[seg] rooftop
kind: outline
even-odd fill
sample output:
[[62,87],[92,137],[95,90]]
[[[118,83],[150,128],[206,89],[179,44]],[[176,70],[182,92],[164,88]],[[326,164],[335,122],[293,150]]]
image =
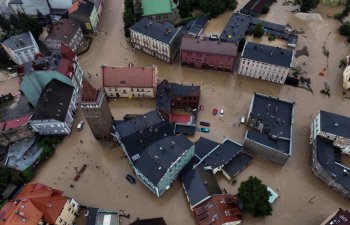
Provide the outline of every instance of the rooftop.
[[320,114],[320,125],[321,131],[322,131],[339,136],[346,138],[350,138],[350,117],[348,117],[329,112],[323,111],[321,109]]
[[229,42],[234,43],[238,45],[241,39],[244,38],[246,32],[250,24],[252,17],[250,16],[239,13],[233,13],[232,15],[221,34],[219,39],[224,42]]
[[66,116],[68,111],[71,99],[73,94],[74,88],[73,86],[69,85],[55,79],[52,79],[46,86],[43,90],[40,96],[39,101],[32,117],[31,120],[35,120],[54,119],[58,121],[65,121]]
[[132,65],[128,65],[130,66],[118,67],[106,66],[102,66],[102,85],[105,87],[125,87],[146,88],[152,88],[156,87],[156,82],[157,68],[156,66],[144,67],[136,67]]
[[71,8],[68,9],[68,13],[70,14],[72,13],[76,13],[89,17],[91,14],[95,6],[93,2],[88,1],[79,0],[72,4]]
[[292,127],[294,115],[294,102],[285,101],[275,97],[267,96],[261,94],[255,93],[252,99],[252,102],[250,108],[248,120],[248,125],[251,129],[248,130],[246,134],[246,138],[254,141],[262,145],[264,145],[276,150],[284,153],[290,155],[292,150],[291,148],[292,138]]
[[70,19],[66,19],[62,18],[57,24],[56,23],[50,31],[48,37],[47,35],[47,39],[59,40],[63,43],[68,45],[71,41],[80,27],[79,23],[77,21]]
[[200,137],[198,141],[196,142],[195,143],[195,157],[196,155],[199,159],[200,160],[204,159],[207,155],[211,153],[214,149],[220,145],[220,144],[216,142],[203,137]]
[[241,10],[241,12],[249,15],[256,16],[261,14],[262,10],[265,5],[269,6],[271,4],[271,0],[250,0]]
[[0,107],[0,111],[1,119],[0,121],[15,120],[26,115],[31,115],[33,112],[33,108],[28,104],[28,100],[24,95],[20,95],[16,97],[10,102],[6,103],[7,107]]
[[165,14],[172,13],[173,9],[172,7],[171,0],[141,0],[142,7],[143,11],[143,16],[148,16],[161,14]]
[[347,210],[346,210],[339,208],[339,210],[331,215],[326,220],[321,223],[321,225],[350,225],[350,212]]
[[293,51],[286,49],[255,43],[246,41],[246,43],[243,49],[241,57],[244,58],[269,64],[280,66],[288,68],[292,66],[293,56]]
[[189,36],[185,36],[182,38],[181,45],[181,50],[184,50],[196,52],[208,53],[220,55],[235,56],[237,55],[237,51],[238,49],[236,44],[223,42],[209,41],[208,39],[202,38],[196,38]]
[[232,160],[223,167],[223,173],[231,178],[235,176],[239,173],[246,167],[249,165],[253,158],[245,153],[239,152]]
[[138,219],[129,225],[166,225],[166,223],[163,218],[162,216],[161,218],[157,218],[145,219]]
[[30,113],[29,115],[25,115],[14,119],[5,121],[2,126],[0,125],[0,132],[2,131],[6,131],[10,129],[17,129],[19,127],[26,125],[27,123],[30,119],[32,115]]
[[166,44],[171,44],[172,42],[178,34],[179,33],[178,31],[182,28],[175,28],[173,24],[167,22],[161,23],[156,22],[149,19],[145,17],[144,17],[132,26],[129,29],[142,34],[148,36]]
[[95,102],[97,100],[99,91],[98,89],[94,88],[86,78],[83,78],[83,85],[82,98],[82,102]]
[[179,135],[177,136],[168,136],[161,139],[148,146],[140,155],[140,159],[135,162],[135,168],[141,172],[149,181],[156,185],[157,185],[160,180],[173,164],[179,157],[193,146],[193,143],[187,139],[184,135]]
[[12,36],[3,42],[1,43],[6,46],[12,50],[16,50],[28,47],[33,46],[33,44],[30,31],[26,32],[28,33],[17,34],[19,35]]

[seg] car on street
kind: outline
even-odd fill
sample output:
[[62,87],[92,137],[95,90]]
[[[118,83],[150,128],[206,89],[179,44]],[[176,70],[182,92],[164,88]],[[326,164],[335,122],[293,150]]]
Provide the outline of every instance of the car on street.
[[219,115],[222,116],[224,115],[224,109],[220,109]]
[[79,123],[77,125],[77,130],[80,131],[82,130],[84,125],[84,121],[79,121]]
[[212,112],[212,113],[214,116],[217,115],[218,111],[218,109],[214,108]]
[[205,127],[201,128],[198,128],[199,133],[200,132],[209,133],[210,131],[210,129],[208,128],[203,128]]
[[132,177],[129,173],[128,175],[127,173],[126,178],[131,184],[136,184],[136,181],[134,177]]
[[245,116],[241,116],[240,118],[240,122],[241,124],[245,124],[246,120]]
[[199,124],[203,126],[210,127],[210,123],[208,122],[200,122]]

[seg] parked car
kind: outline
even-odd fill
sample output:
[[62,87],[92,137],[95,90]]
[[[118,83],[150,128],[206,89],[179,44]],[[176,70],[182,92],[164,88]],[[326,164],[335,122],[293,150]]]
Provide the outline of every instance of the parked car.
[[224,109],[220,109],[219,115],[222,116],[224,115]]
[[210,35],[209,38],[210,41],[215,41],[219,40],[219,36],[217,35]]
[[84,121],[79,121],[78,125],[77,126],[77,130],[80,131],[82,130],[84,125]]
[[136,184],[136,181],[134,177],[132,177],[129,173],[128,175],[127,173],[126,178],[131,184]]
[[198,128],[199,133],[200,132],[209,133],[210,131],[210,129],[208,128]]
[[199,124],[203,126],[210,127],[210,123],[208,122],[200,122]]
[[218,109],[214,108],[212,112],[212,113],[214,116],[217,115],[218,111]]
[[241,116],[240,118],[240,122],[241,124],[245,124],[246,120],[245,116]]

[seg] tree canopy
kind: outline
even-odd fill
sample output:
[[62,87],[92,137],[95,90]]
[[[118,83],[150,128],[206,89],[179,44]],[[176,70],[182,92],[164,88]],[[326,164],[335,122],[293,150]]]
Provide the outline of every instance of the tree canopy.
[[298,0],[297,3],[299,3],[300,7],[300,11],[303,12],[308,12],[313,9],[317,7],[320,1],[321,0]]
[[272,211],[272,209],[271,205],[268,200],[271,194],[267,189],[267,185],[263,184],[261,180],[254,176],[255,177],[251,176],[247,180],[242,182],[238,190],[238,195],[240,200],[242,201],[244,209],[245,210],[254,214],[254,216],[264,216],[271,215]]
[[264,28],[262,24],[260,23],[258,23],[255,27],[255,28],[253,32],[253,36],[259,38],[263,36],[264,32]]

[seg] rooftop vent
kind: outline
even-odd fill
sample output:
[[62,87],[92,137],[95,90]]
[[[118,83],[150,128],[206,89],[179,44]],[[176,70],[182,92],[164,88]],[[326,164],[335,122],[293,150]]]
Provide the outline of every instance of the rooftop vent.
[[339,126],[339,123],[335,122],[337,123],[334,123],[334,126],[337,127]]

